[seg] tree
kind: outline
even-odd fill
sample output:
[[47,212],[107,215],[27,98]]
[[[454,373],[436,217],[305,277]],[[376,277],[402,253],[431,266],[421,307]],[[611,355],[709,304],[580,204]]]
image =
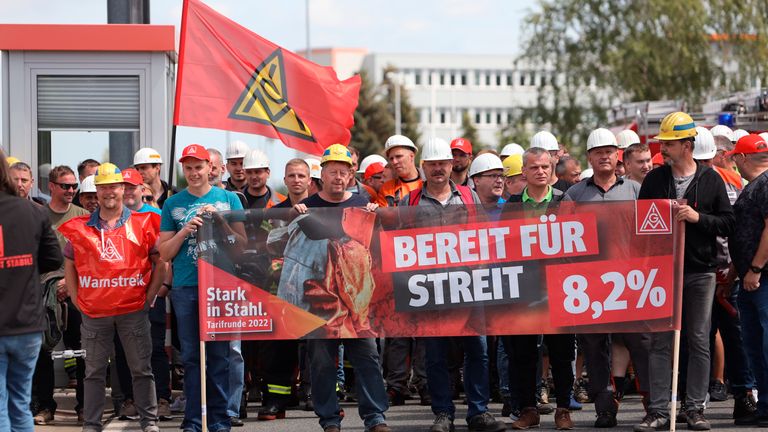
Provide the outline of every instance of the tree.
[[461,137],[470,141],[472,145],[473,154],[478,154],[476,153],[486,147],[480,142],[479,137],[477,133],[477,129],[469,115],[465,110],[462,115],[461,130]]
[[393,117],[390,113],[385,99],[377,97],[377,93],[370,81],[364,69],[359,72],[361,79],[361,85],[359,94],[358,105],[354,113],[354,119],[355,123],[351,130],[351,137],[350,144],[359,150],[361,154],[361,158],[371,154],[380,153],[387,138],[394,133],[394,122]]
[[[408,93],[404,86],[400,84],[401,133],[401,134],[409,138],[415,143],[420,140],[421,135],[418,129],[418,116],[416,111],[410,103]],[[390,79],[389,72],[396,72],[397,68],[389,64],[384,70],[382,86],[388,89],[386,100],[393,119],[395,119],[395,113],[396,97],[394,89],[395,83]],[[390,135],[394,134],[394,130]]]
[[[768,46],[765,39],[768,28],[764,20],[768,10],[768,4],[763,0],[748,0],[737,2],[726,0],[681,0],[672,2],[665,0],[618,0],[607,2],[600,0],[541,0],[537,11],[528,15],[524,21],[523,59],[533,67],[550,71],[551,75],[546,85],[540,87],[539,98],[532,117],[533,124],[548,125],[563,142],[584,142],[588,131],[604,123],[606,110],[615,102],[672,99],[686,101],[691,111],[709,95],[743,89],[746,83],[757,77],[765,78],[768,59]],[[738,67],[726,76],[725,69],[734,61]]]

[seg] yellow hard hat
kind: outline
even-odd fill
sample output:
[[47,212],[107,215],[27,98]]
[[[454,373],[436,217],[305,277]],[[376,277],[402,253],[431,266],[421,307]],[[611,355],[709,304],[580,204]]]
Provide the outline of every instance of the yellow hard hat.
[[9,156],[5,158],[9,167],[21,161],[17,158],[12,156]]
[[510,177],[521,174],[522,170],[522,155],[518,154],[512,154],[504,159],[502,163],[504,170],[503,172],[505,177]]
[[321,160],[321,166],[328,162],[334,161],[338,162],[342,162],[350,165],[351,166],[353,165],[351,153],[346,146],[339,144],[332,144],[324,150]]
[[104,185],[120,183],[125,183],[120,169],[116,165],[107,162],[102,164],[98,167],[94,177],[94,181],[95,185]]
[[667,115],[662,121],[660,127],[660,133],[653,138],[666,141],[688,138],[696,136],[695,124],[691,116],[683,112],[674,112]]

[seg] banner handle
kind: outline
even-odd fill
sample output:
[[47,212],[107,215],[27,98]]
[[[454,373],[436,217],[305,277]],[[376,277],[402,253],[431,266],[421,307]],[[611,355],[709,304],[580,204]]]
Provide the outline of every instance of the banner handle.
[[206,352],[205,341],[201,340],[200,343],[200,386],[201,396],[200,394],[201,407],[202,432],[207,432],[207,415],[206,382]]
[[174,175],[175,160],[176,138],[176,132],[177,126],[173,123],[172,128],[171,141],[169,159],[168,168],[169,166],[168,175],[168,184],[170,189],[172,190],[174,185],[173,179]]
[[673,359],[672,371],[671,394],[670,430],[670,432],[675,432],[676,428],[677,400],[679,365],[680,342],[681,336],[680,330],[674,330]]

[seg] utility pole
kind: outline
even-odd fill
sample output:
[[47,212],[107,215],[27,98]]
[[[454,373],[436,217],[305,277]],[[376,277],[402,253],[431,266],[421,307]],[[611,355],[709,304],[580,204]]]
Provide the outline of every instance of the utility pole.
[[392,85],[394,89],[395,98],[394,102],[395,122],[395,135],[402,135],[401,105],[401,75],[399,72],[389,71],[386,75]]
[[[107,20],[108,24],[150,24],[150,9],[149,0],[107,0]],[[110,161],[120,167],[132,166],[133,162],[133,154],[138,150],[139,142],[139,137],[136,132],[132,132],[114,131],[116,132],[109,132],[109,157]]]
[[306,16],[305,20],[306,22],[306,59],[311,61],[311,56],[310,33],[310,11],[309,4],[310,0],[306,0],[306,8],[305,6]]

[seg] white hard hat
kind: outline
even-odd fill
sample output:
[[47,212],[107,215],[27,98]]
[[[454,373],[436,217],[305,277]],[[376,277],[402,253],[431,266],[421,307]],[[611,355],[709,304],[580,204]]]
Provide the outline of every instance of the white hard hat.
[[310,171],[310,178],[314,178],[319,179],[321,178],[321,161],[317,159],[312,158],[308,158],[304,160],[308,164]]
[[737,141],[741,138],[749,134],[750,133],[743,129],[737,129],[733,131],[733,142]]
[[249,151],[249,147],[246,143],[242,141],[236,140],[228,144],[225,153],[225,157],[227,160],[231,159],[244,158]]
[[393,135],[388,138],[385,143],[385,155],[391,148],[398,147],[406,147],[411,148],[414,152],[419,151],[417,147],[410,138],[402,135]]
[[627,129],[628,130],[623,130],[617,134],[616,139],[619,149],[625,149],[634,144],[640,144],[640,139],[637,133],[631,130]]
[[163,164],[162,159],[160,154],[155,150],[151,148],[146,147],[140,149],[135,153],[133,161],[134,166],[141,164]]
[[587,151],[595,148],[602,147],[611,146],[618,147],[617,139],[611,131],[607,129],[603,128],[599,128],[592,131],[589,135],[587,141]]
[[714,137],[711,132],[711,131],[703,127],[698,126],[696,129],[697,134],[694,138],[693,158],[697,160],[708,160],[714,158],[717,152],[717,149],[715,144]]
[[485,153],[476,157],[472,162],[469,169],[468,175],[471,177],[475,176],[477,174],[496,169],[503,170],[504,167],[500,158],[492,153]]
[[269,160],[265,154],[260,150],[256,149],[248,152],[245,156],[243,160],[243,169],[252,169],[269,168]]
[[389,162],[382,156],[377,154],[373,154],[365,157],[360,163],[359,168],[357,172],[359,174],[363,174],[369,165],[376,163],[382,163],[385,167]]
[[559,147],[558,142],[555,136],[551,133],[547,131],[540,131],[533,136],[531,140],[530,148],[538,147],[548,151],[558,151]]
[[581,172],[579,176],[579,180],[584,180],[593,176],[593,172],[594,173],[592,168],[587,168]]
[[523,147],[518,144],[514,143],[511,143],[504,146],[500,153],[500,156],[510,156],[514,154],[518,154],[523,155],[524,151]]
[[97,192],[95,184],[95,175],[89,175],[82,180],[80,187],[80,193],[95,193]]
[[710,129],[710,133],[714,136],[719,136],[721,135],[726,137],[729,141],[733,142],[737,141],[734,138],[734,134],[733,130],[729,127],[724,125],[716,125]]
[[758,135],[764,140],[768,142],[768,132],[763,132]]
[[433,161],[452,160],[453,158],[452,152],[449,143],[440,138],[430,138],[423,148],[422,151],[421,161]]

